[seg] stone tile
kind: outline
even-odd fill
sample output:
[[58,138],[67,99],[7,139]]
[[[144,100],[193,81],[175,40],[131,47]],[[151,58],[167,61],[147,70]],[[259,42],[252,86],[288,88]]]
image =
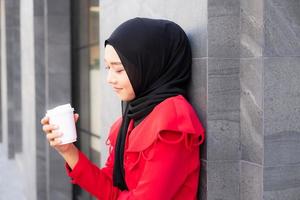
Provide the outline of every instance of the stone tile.
[[49,80],[48,86],[49,88],[49,93],[48,104],[46,109],[49,109],[54,107],[60,104],[64,104],[70,102],[71,99],[70,94],[71,88],[70,81],[71,83],[69,72],[68,74],[64,74],[60,73],[61,74],[49,74],[48,80]]
[[299,91],[300,79],[299,80],[300,74],[300,57],[280,58],[264,58],[264,111],[265,109],[264,118],[264,136],[276,135],[284,132],[286,133],[291,132],[299,132],[300,128],[300,100],[299,102],[300,95]]
[[289,0],[285,1],[277,0],[266,0],[264,6],[264,20],[265,32],[264,36],[265,40],[264,56],[268,57],[281,56],[299,56],[300,54],[300,2],[296,0]]
[[260,165],[253,164],[249,162],[247,162],[241,161],[241,168],[240,189],[240,200],[262,200],[263,198],[263,167]]
[[264,153],[265,157],[264,162],[265,166],[270,167],[278,166],[295,165],[299,165],[300,163],[300,144],[299,146],[300,138],[300,132],[299,130],[297,131],[286,131],[278,132],[274,134],[267,136],[264,139]]
[[48,39],[48,43],[51,45],[57,44],[62,45],[70,45],[71,40],[70,25],[70,17],[68,16],[48,16],[47,20],[48,24],[48,33],[47,31]]
[[207,132],[206,140],[207,146],[207,158],[209,161],[216,160],[240,160],[240,92],[239,69],[239,59],[216,59],[208,58],[208,92]]
[[240,4],[239,0],[208,0],[208,24],[207,28],[208,36],[208,57],[233,58],[238,58],[240,55]]
[[[207,58],[202,58],[204,59],[193,59],[192,74],[192,78],[188,93],[189,93],[189,99],[191,104],[198,114],[200,120],[205,129],[206,129],[207,125],[206,126],[207,118]],[[201,158],[206,159],[207,159],[206,152],[206,144],[204,143],[205,144],[201,146]]]
[[36,126],[35,131],[36,129],[36,172],[37,180],[36,178],[37,192],[37,199],[47,199],[47,166],[46,168],[47,162],[46,160],[47,156],[46,151],[48,143],[47,142],[44,134],[42,130],[42,126],[39,122],[41,118],[45,115],[46,109],[46,93],[45,89],[46,85],[45,80],[45,57],[44,53],[39,50],[44,48],[40,47],[35,51],[35,82],[40,84],[35,84],[35,100],[36,104],[35,109],[35,116],[37,120]]
[[48,48],[48,73],[51,74],[71,74],[71,66],[70,68],[71,63],[70,59],[71,49],[70,45],[64,45],[56,44],[50,45],[49,43]]
[[240,59],[240,78],[242,94],[249,96],[249,98],[252,98],[253,104],[255,104],[259,109],[263,109],[263,79],[263,59],[261,58],[249,58],[243,59],[244,58]]
[[45,12],[45,1],[37,0],[33,0],[33,8],[34,16],[44,16]]
[[[268,167],[264,167],[264,172],[263,176],[264,180],[264,191],[276,191],[279,193],[285,193],[289,190],[294,188],[298,188],[298,192],[300,189],[300,165],[291,165],[287,166]],[[299,195],[299,193],[294,191],[294,194],[290,196],[296,195],[298,193]]]
[[[85,8],[88,8],[89,2],[88,0],[75,0],[77,1],[73,3],[72,7],[73,11],[71,18],[72,16],[72,23],[73,23],[71,27],[72,39],[72,47],[74,48],[78,48],[89,45],[89,30],[89,22],[88,24],[89,18],[89,10]],[[101,24],[101,28],[102,30],[102,26]]]
[[[207,1],[192,0],[187,3],[183,1],[176,1],[168,0],[164,2],[164,11],[162,11],[163,15],[159,16],[159,10],[157,10],[157,18],[163,18],[168,19],[177,23],[184,29],[189,38],[192,50],[192,54],[193,58],[198,58],[207,57]],[[149,4],[153,10],[156,10],[159,5],[155,7],[150,5],[150,3]],[[156,0],[157,4],[161,4],[161,1]],[[189,9],[193,7],[195,9]],[[180,15],[177,13],[182,13]]]
[[9,1],[5,1],[5,7],[9,9],[13,9],[11,10],[15,9],[19,9],[20,5],[20,1],[18,0],[7,0]]
[[70,179],[66,174],[66,172],[64,166],[64,161],[62,157],[58,154],[56,150],[50,148],[49,153],[49,169],[48,174],[49,172],[49,179],[48,177],[49,183],[49,191],[52,191],[48,193],[49,197],[49,199],[54,199],[69,200],[71,199],[72,191],[72,184],[70,183]]
[[263,39],[263,1],[259,0],[254,0],[250,1],[246,0],[242,0],[240,1],[241,7],[241,11],[240,15],[241,21],[240,27],[241,25],[241,33],[240,38],[241,36],[240,42],[241,40],[240,53],[242,58],[249,57],[255,57],[262,56],[262,49],[264,40]]
[[214,200],[218,199],[227,200],[240,200],[240,185],[239,187],[240,179],[240,168],[239,161],[208,161],[207,164],[207,187],[208,189],[207,200]]
[[[42,16],[35,16],[34,19],[34,26],[33,24],[34,30],[34,34],[35,46],[44,46],[45,44],[45,18]],[[39,44],[36,44],[37,43]]]
[[80,99],[79,106],[80,110],[77,110],[80,112],[81,118],[80,123],[80,127],[86,130],[90,130],[90,124],[91,126],[90,119],[90,110],[89,112],[90,106],[89,108],[90,102],[90,97],[89,99],[90,94],[90,90],[87,90],[89,81],[89,49],[87,48],[82,48],[84,49],[80,49],[79,56],[78,55],[79,61],[79,70],[81,75],[79,79],[80,81],[79,89]]
[[291,188],[283,190],[275,191],[265,191],[264,194],[264,200],[299,200],[300,192],[299,187],[295,188]]
[[263,160],[263,95],[263,74],[262,59],[255,59],[241,59],[240,77],[241,87],[241,108],[240,106],[241,111],[240,115],[241,125],[241,140],[242,160],[253,162],[258,164],[262,164]]
[[7,159],[7,156],[4,151],[4,144],[0,143],[0,195],[1,193],[0,198],[1,200],[12,199],[24,200],[26,199],[25,195],[24,186],[25,181],[21,175],[20,169],[18,167],[16,160],[11,160]]
[[70,16],[70,0],[49,0],[51,1],[47,1],[47,15],[50,16]]

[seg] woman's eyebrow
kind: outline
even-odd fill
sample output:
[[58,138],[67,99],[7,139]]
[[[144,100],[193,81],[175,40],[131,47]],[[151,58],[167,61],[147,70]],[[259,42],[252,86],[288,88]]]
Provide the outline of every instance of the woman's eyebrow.
[[122,63],[120,62],[110,62],[111,65],[122,65]]
[[104,59],[106,63],[108,63],[112,65],[122,65],[122,63],[118,61],[109,62]]

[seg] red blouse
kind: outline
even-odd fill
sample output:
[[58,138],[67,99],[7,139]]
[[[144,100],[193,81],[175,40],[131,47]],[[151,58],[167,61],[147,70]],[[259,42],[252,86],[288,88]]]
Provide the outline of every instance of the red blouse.
[[192,200],[196,199],[199,177],[200,168],[199,145],[203,143],[204,137],[204,130],[195,112],[192,107],[182,95],[169,98],[157,105],[153,110],[140,124],[133,128],[133,121],[131,121],[128,130],[126,141],[124,157],[125,178],[129,191],[121,191],[112,185],[112,176],[114,161],[114,147],[119,128],[121,124],[121,118],[112,125],[108,139],[108,144],[110,147],[110,152],[105,167],[100,169],[89,161],[83,153],[79,151],[79,159],[72,171],[66,164],[67,173],[72,178],[72,183],[77,184],[101,200],[151,200]]

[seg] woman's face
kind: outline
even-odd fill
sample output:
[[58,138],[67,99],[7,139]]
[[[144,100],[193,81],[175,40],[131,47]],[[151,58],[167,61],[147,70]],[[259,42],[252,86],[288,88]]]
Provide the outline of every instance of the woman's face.
[[135,98],[135,94],[132,86],[125,70],[117,53],[114,48],[110,45],[106,45],[105,50],[104,59],[106,67],[108,71],[107,78],[107,82],[111,85],[113,89],[121,100],[126,101],[130,101],[134,99]]

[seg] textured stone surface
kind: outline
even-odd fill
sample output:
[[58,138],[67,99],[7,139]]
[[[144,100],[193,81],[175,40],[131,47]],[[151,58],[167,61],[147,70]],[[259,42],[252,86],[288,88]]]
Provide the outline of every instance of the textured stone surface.
[[240,181],[240,167],[239,161],[208,161],[207,164],[207,185],[208,191],[206,195],[208,200],[222,199],[223,200],[239,200]]
[[16,0],[10,1],[5,1],[5,12],[9,14],[6,15],[6,53],[7,75],[7,116],[8,128],[7,132],[8,136],[8,154],[10,158],[14,157],[15,153],[21,151],[22,149],[21,121],[21,94],[20,71],[20,18],[19,20],[20,12],[20,3]]
[[300,95],[299,90],[300,78],[300,58],[298,57],[280,57],[276,58],[264,58],[264,106],[265,110],[264,119],[264,133],[266,137],[269,136],[275,135],[281,132],[286,131],[288,132],[293,131],[299,132],[300,128],[300,108],[300,100],[299,102]]
[[297,165],[281,166],[269,167],[265,167],[264,172],[264,191],[280,191],[284,193],[290,189],[296,188],[300,189],[300,180],[299,176],[300,172],[300,166],[299,164]]
[[[41,119],[45,115],[46,99],[46,85],[45,76],[46,72],[45,57],[45,18],[43,14],[44,1],[34,0],[34,45],[35,53],[34,57],[35,67],[34,69],[35,73],[35,82],[39,84],[35,84],[35,96],[36,106],[35,115],[36,119]],[[48,148],[46,140],[43,132],[40,123],[36,123],[36,164],[36,186],[37,194],[36,192],[37,199],[47,199],[47,158],[46,153]]]
[[262,43],[264,42],[263,37],[264,36],[263,31],[264,33],[263,24],[263,7],[264,1],[258,0],[251,0],[253,1],[245,0],[241,0],[240,2],[241,6],[240,15],[240,31],[241,29],[240,38],[240,52],[241,58],[256,57],[262,56],[262,49],[264,44]]
[[265,41],[264,56],[268,57],[281,56],[299,56],[300,54],[300,1],[296,0],[284,0],[286,1],[278,0],[265,0],[264,7],[264,25],[265,29],[264,34]]
[[7,155],[4,151],[4,146],[5,144],[0,143],[0,195],[1,193],[0,198],[2,200],[10,199],[12,200],[16,199],[21,200],[26,200],[24,188],[25,181],[24,180],[21,173],[16,160],[11,160],[7,159]]
[[26,183],[24,186],[26,194],[27,199],[37,199],[36,192],[37,187],[36,174],[39,172],[36,172],[36,134],[35,130],[36,126],[35,105],[36,105],[35,98],[35,78],[34,53],[34,41],[33,0],[23,0],[20,5],[20,16],[21,24],[20,28],[21,42],[21,73],[22,95],[22,123],[23,145],[24,147],[21,156],[17,158],[18,162],[23,163],[22,170],[22,175],[25,179]]
[[267,200],[299,200],[300,192],[299,187],[295,187],[297,188],[291,188],[283,190],[269,191],[265,191],[263,196],[264,198],[262,199]]
[[240,115],[239,111],[240,107],[240,94],[239,71],[239,59],[224,59],[208,58],[208,84],[207,88],[208,92],[207,128],[208,132],[207,137],[207,158],[209,161],[216,160],[240,160]]
[[52,44],[63,45],[69,45],[70,47],[70,42],[71,42],[69,33],[70,31],[70,16],[64,16],[66,15],[62,16],[48,16],[47,21],[48,19],[48,33],[47,31],[48,40],[49,44],[54,45]]
[[240,200],[262,200],[263,198],[263,169],[262,165],[258,165],[247,162],[241,161],[241,168],[240,189]]
[[208,22],[207,26],[208,40],[208,57],[229,58],[239,58],[240,48],[240,0],[208,0]]
[[46,3],[47,1],[46,7],[47,5],[47,15],[50,16],[69,16],[70,14],[70,0],[47,0]]
[[264,116],[264,144],[265,148],[264,155],[264,162],[265,166],[264,171],[264,195],[265,199],[270,200],[288,199],[290,200],[299,199],[300,179],[300,148],[299,144],[300,138],[300,109],[299,111],[300,103],[299,99],[300,97],[299,89],[300,81],[300,72],[299,68],[300,60],[298,57],[276,57],[272,58],[264,58],[264,85],[265,89],[264,102],[265,113]]
[[242,160],[244,160],[262,165],[263,161],[263,152],[264,148],[263,139],[263,72],[262,59],[252,58],[247,59],[241,59],[240,64],[240,72],[241,94],[241,105],[240,107],[241,111],[240,115],[241,125],[241,142]]

